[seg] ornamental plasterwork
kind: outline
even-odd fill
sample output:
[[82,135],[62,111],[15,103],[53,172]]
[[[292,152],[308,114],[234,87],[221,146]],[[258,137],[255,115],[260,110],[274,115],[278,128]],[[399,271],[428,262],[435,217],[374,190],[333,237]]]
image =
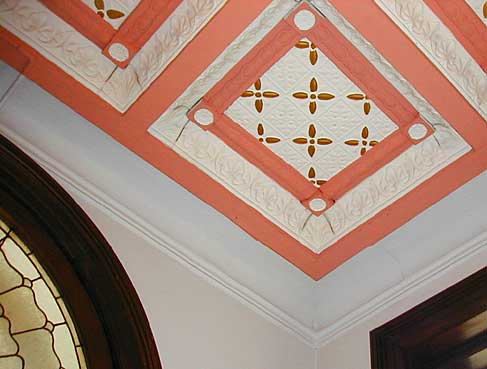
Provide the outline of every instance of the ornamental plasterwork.
[[[126,111],[149,86],[195,35],[199,32],[224,4],[227,0],[184,0],[137,54],[126,69],[117,68],[110,60],[103,56],[100,49],[68,24],[48,10],[39,0],[0,0],[0,25],[19,37],[42,54],[47,59],[53,62],[72,77],[104,99],[121,112]],[[127,0],[116,0],[130,8],[133,1]],[[104,9],[111,9],[109,3],[103,2]]]
[[208,22],[228,0],[184,0],[137,54],[126,69],[117,68],[104,87],[101,96],[122,112],[127,110],[179,53]]
[[473,10],[486,25],[487,25],[487,0],[465,0],[470,6]]
[[[186,114],[255,44],[295,6],[295,1],[274,1],[261,16],[256,19],[178,99],[149,130],[155,136],[231,191],[248,204],[253,207],[293,237],[315,252],[321,251],[373,216],[381,210],[468,151],[470,147],[383,58],[325,1],[316,1],[316,5],[340,30],[412,104],[436,129],[435,134],[420,144],[412,147],[404,154],[391,162],[345,195],[331,208],[320,216],[314,216],[291,195],[261,171],[245,160],[218,138],[188,121]],[[375,105],[365,108],[366,97],[359,99],[360,91],[354,91],[356,99],[348,99],[353,103],[359,102],[358,108],[362,111],[375,109]],[[252,85],[248,91],[254,91],[253,109],[260,109],[261,103],[255,103],[257,87],[262,91],[277,92],[262,85]],[[256,138],[279,138],[271,132],[256,125]],[[310,180],[318,180],[315,168],[309,168],[306,174]],[[276,99],[268,94],[268,101]],[[267,101],[262,102],[263,110]]]
[[272,151],[310,180],[310,170],[322,181],[326,181],[356,160],[398,128],[376,105],[309,40],[303,39],[251,86],[228,108],[225,114],[257,138]]
[[12,232],[0,220],[0,368],[11,369],[32,369],[36,368],[49,369],[86,369],[83,347],[79,339],[70,314],[58,290],[30,249]]
[[197,166],[248,204],[256,209],[296,239],[315,252],[321,251],[387,206],[444,167],[471,149],[449,126],[435,125],[436,133],[422,143],[413,147],[405,154],[394,160],[338,200],[334,206],[320,216],[313,216],[296,198],[251,164],[212,134],[188,122],[172,148],[183,157]]
[[140,0],[82,0],[87,6],[103,19],[109,23],[113,28],[118,29],[120,26],[132,12],[140,2]]
[[99,48],[66,23],[52,13],[42,4],[36,0],[0,0],[0,25],[19,37],[33,47],[45,57],[60,67],[71,76],[96,93],[101,89],[115,69],[115,65],[102,55]]
[[486,120],[487,118],[487,75],[450,31],[437,17],[427,5],[422,0],[375,0],[378,4],[433,62],[462,93]]

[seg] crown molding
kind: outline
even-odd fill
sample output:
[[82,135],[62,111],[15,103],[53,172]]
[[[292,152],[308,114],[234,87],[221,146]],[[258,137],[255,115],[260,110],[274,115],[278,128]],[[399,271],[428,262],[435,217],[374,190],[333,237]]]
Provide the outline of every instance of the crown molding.
[[155,247],[169,256],[212,285],[219,288],[248,307],[255,312],[291,333],[310,347],[314,347],[314,331],[300,322],[250,289],[235,280],[192,252],[182,244],[154,227],[140,217],[133,211],[114,199],[85,179],[81,177],[7,127],[2,127],[2,133],[17,145],[55,178],[67,186],[71,192],[87,200],[96,207],[116,221],[122,224]]
[[460,245],[453,251],[441,258],[434,264],[421,270],[394,287],[377,296],[367,303],[340,318],[332,325],[320,330],[315,330],[305,325],[285,312],[280,308],[221,271],[190,251],[182,244],[149,224],[141,218],[132,210],[115,200],[95,186],[86,179],[81,177],[38,148],[10,129],[2,126],[2,133],[33,158],[52,175],[66,186],[70,192],[87,200],[96,207],[116,221],[122,224],[155,247],[169,256],[212,285],[220,289],[263,317],[292,334],[313,349],[317,349],[350,330],[361,323],[369,319],[405,297],[426,286],[431,279],[440,278],[451,270],[474,258],[481,253],[487,251],[487,231],[483,232],[464,244]]

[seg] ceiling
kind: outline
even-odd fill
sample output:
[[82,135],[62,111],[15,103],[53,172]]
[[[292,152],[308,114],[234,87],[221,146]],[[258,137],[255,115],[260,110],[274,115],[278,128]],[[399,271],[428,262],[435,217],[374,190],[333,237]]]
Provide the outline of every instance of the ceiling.
[[[0,4],[1,58],[26,77],[3,65],[0,76],[4,90],[1,130],[58,176],[146,235],[158,246],[309,341],[318,343],[377,307],[379,294],[402,293],[428,270],[434,274],[454,258],[475,252],[483,236],[485,212],[481,205],[487,165],[487,66],[485,1],[389,0],[230,0],[115,1],[10,0]],[[462,186],[445,201],[432,205]]]

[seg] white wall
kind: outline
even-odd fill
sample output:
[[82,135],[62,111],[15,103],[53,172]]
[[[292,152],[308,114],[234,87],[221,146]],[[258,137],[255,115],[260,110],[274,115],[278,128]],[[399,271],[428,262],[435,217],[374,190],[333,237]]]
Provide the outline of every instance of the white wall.
[[[58,180],[65,179],[65,186],[100,228],[116,251],[134,283],[149,317],[166,369],[369,369],[370,365],[368,333],[373,329],[464,277],[487,263],[486,241],[481,251],[470,257],[458,254],[462,262],[409,294],[383,310],[383,303],[394,290],[404,291],[416,283],[412,278],[447,254],[459,250],[470,239],[487,231],[486,185],[487,173],[475,179],[374,246],[364,251],[317,283],[250,237],[227,219],[154,169],[28,80],[20,78],[14,88],[9,89],[19,74],[0,63],[0,132],[5,133],[35,159],[44,164]],[[312,327],[325,330],[316,338],[319,342],[335,337],[321,348],[317,358],[313,349],[300,341],[282,326],[293,327],[298,334]],[[158,245],[119,222],[135,218],[146,235],[158,238]],[[180,263],[162,252],[181,252]],[[166,236],[177,243],[176,247],[164,247]],[[212,274],[209,280],[222,285],[215,287],[200,276]],[[109,206],[117,215],[104,213],[103,206]],[[244,305],[234,297],[248,297]],[[341,335],[355,320],[360,322]],[[235,283],[222,284],[229,280],[225,275],[232,277]],[[190,271],[200,268],[198,276]],[[449,260],[436,269],[448,266]]]
[[481,252],[459,264],[453,266],[445,272],[439,274],[434,278],[419,286],[399,300],[372,315],[371,317],[325,345],[318,352],[318,360],[319,364],[317,369],[367,369],[371,368],[370,359],[370,346],[369,333],[374,329],[384,324],[452,285],[460,281],[476,271],[487,265],[487,247],[482,247]]
[[154,333],[165,369],[314,369],[314,354],[313,350],[287,332],[271,323],[226,294],[222,290],[212,286],[157,249],[147,240],[143,239],[112,219],[80,195],[72,192],[76,200],[96,224],[111,244],[127,271],[142,301]]

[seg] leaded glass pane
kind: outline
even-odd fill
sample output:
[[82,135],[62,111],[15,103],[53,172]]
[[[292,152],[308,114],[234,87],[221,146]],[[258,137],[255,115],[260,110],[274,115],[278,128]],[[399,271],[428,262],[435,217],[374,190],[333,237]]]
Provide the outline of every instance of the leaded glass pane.
[[4,223],[0,221],[0,369],[87,369],[82,346],[79,341],[73,321],[57,288],[37,259],[30,250]]

